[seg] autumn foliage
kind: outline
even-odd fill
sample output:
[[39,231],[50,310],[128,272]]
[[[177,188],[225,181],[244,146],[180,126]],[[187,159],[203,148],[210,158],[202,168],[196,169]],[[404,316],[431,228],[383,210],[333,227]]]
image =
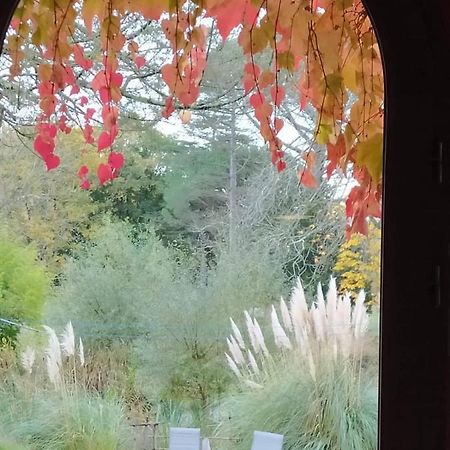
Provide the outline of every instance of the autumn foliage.
[[[337,169],[346,172],[350,169],[358,183],[349,194],[347,202],[348,231],[367,233],[366,216],[380,216],[383,120],[383,77],[380,53],[373,28],[360,0],[39,0],[21,0],[11,24],[6,47],[12,60],[10,70],[12,78],[19,74],[24,56],[23,43],[31,41],[39,50],[43,61],[38,68],[40,107],[41,112],[36,129],[34,148],[50,170],[58,166],[59,156],[56,151],[57,132],[70,133],[72,124],[67,121],[65,98],[70,95],[85,114],[81,125],[86,143],[96,146],[99,152],[110,151],[109,158],[96,169],[99,183],[104,184],[117,176],[124,162],[123,156],[114,146],[119,129],[121,90],[124,78],[119,69],[119,56],[125,52],[140,70],[152,64],[139,54],[138,44],[133,40],[127,40],[121,29],[121,20],[127,14],[136,13],[151,21],[158,21],[172,49],[172,57],[158,69],[167,87],[167,95],[162,115],[168,117],[177,110],[188,111],[199,99],[202,79],[207,63],[208,36],[213,22],[224,41],[231,36],[237,39],[246,61],[242,78],[243,86],[260,127],[260,131],[270,151],[272,162],[280,172],[285,168],[284,150],[279,134],[284,125],[278,109],[285,99],[286,91],[280,80],[282,71],[295,79],[301,108],[310,103],[317,111],[315,142],[328,146],[328,163],[326,173],[329,178]],[[74,41],[75,22],[83,20],[88,33],[99,36],[101,70],[93,72],[93,60],[86,56],[82,43]],[[313,146],[300,160],[299,181],[312,189],[317,183],[312,170],[315,163]],[[91,73],[91,86],[101,105],[100,110],[91,106],[88,98],[80,94],[80,87],[74,69]],[[82,188],[90,188],[92,168],[83,165],[78,174]],[[259,54],[270,55],[269,67],[260,67],[257,62]],[[98,131],[93,125],[93,117],[101,117],[102,129]],[[183,112],[184,122],[191,115]]]

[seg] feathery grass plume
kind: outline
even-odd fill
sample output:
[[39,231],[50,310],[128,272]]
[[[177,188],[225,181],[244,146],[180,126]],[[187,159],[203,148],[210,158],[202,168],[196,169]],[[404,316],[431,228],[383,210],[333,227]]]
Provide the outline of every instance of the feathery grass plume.
[[323,292],[321,283],[319,281],[317,289],[317,298],[316,307],[320,314],[318,314],[318,320],[320,317],[321,324],[323,329],[324,335],[327,334],[327,317],[326,306]]
[[355,306],[353,311],[352,324],[355,338],[360,338],[367,330],[369,321],[369,317],[366,309],[364,304],[365,300],[365,296],[364,291],[361,291],[357,297],[355,302]]
[[[271,326],[273,334],[273,345],[282,353],[297,350],[292,357],[303,359],[303,363],[313,378],[317,377],[318,367],[324,361],[332,365],[348,358],[361,358],[361,339],[367,331],[369,318],[365,304],[364,291],[359,294],[354,308],[352,308],[351,299],[348,294],[338,297],[336,283],[332,277],[326,299],[323,294],[321,285],[318,286],[316,301],[308,307],[300,279],[293,290],[290,301],[290,317],[292,325],[292,331],[280,323],[278,312],[273,304],[271,308]],[[261,358],[271,356],[270,360],[282,357],[276,354],[270,356],[262,330],[257,320],[244,311],[249,336],[254,353],[248,351],[249,375],[259,377],[263,372],[270,370],[271,364],[267,365]],[[227,341],[230,352],[236,364],[240,364],[241,354],[236,351],[238,345],[236,340],[232,335]],[[283,302],[280,302],[280,310],[283,311]]]
[[261,349],[260,350],[259,342],[256,336],[254,323],[252,319],[247,311],[244,311],[244,314],[246,322],[247,329],[251,345],[255,353],[256,354],[260,353]]
[[226,358],[229,366],[235,375],[240,378],[241,377],[241,373],[234,360],[226,353],[225,354]]
[[262,351],[263,355],[268,356],[269,352],[266,346],[264,336],[257,320],[255,317],[253,321],[254,325],[254,328],[257,342]]
[[61,336],[61,346],[62,352],[65,356],[69,357],[74,355],[75,353],[75,339],[73,327],[71,321],[69,321],[66,326]]
[[81,337],[79,339],[79,346],[78,353],[80,364],[83,367],[85,365],[85,361],[84,348],[83,343]]
[[315,307],[313,307],[311,311],[310,311],[312,319],[314,330],[315,336],[318,341],[324,341],[325,339],[325,331],[324,327],[322,311]]
[[307,318],[308,314],[308,308],[303,288],[301,282],[300,278],[298,278],[297,283],[292,292],[290,302],[290,313],[294,331],[295,337],[298,345],[300,346],[304,343],[304,339],[307,337],[308,331],[309,326]]
[[245,350],[246,347],[245,346],[244,340],[240,331],[238,327],[231,317],[230,318],[231,325],[232,327],[232,331],[237,342],[238,342],[239,346],[242,350]]
[[253,354],[249,348],[248,353],[249,367],[253,372],[255,374],[259,374],[260,372],[257,362]]
[[[293,326],[292,330],[280,323],[279,314],[275,306],[271,306],[270,317],[274,337],[265,341],[271,352],[269,359],[260,352],[254,354],[248,349],[248,371],[239,372],[240,388],[238,395],[230,397],[229,415],[224,425],[226,431],[241,439],[233,449],[244,450],[250,448],[252,431],[256,429],[267,429],[285,436],[285,446],[291,450],[318,449],[337,450],[372,450],[376,447],[377,433],[377,385],[375,372],[361,362],[371,354],[363,352],[364,337],[368,330],[368,316],[362,291],[353,306],[349,295],[338,296],[335,280],[331,279],[326,299],[319,286],[315,301],[308,307],[300,281],[294,289],[290,301],[290,314]],[[261,326],[246,313],[247,323],[252,323],[251,330],[260,342]],[[285,335],[293,347],[289,350],[280,343]]]
[[331,277],[326,297],[326,313],[328,321],[329,327],[331,324],[331,329],[334,334],[336,331],[336,317],[337,309],[338,295],[335,277]]
[[291,349],[292,347],[291,343],[286,333],[280,323],[278,317],[275,307],[272,305],[271,317],[272,329],[274,336],[275,344],[278,348],[283,349]]
[[44,325],[44,328],[48,335],[48,345],[45,350],[45,354],[47,370],[48,377],[55,387],[59,387],[62,381],[61,374],[62,361],[60,344],[57,336],[55,331],[51,328]]
[[229,350],[233,358],[237,365],[240,365],[245,363],[245,359],[238,344],[235,339],[233,335],[231,335],[230,338],[226,339]]
[[35,350],[28,346],[27,346],[24,352],[22,353],[21,358],[21,362],[23,367],[27,373],[31,374],[33,369],[34,364],[36,355]]
[[280,299],[280,307],[281,315],[284,326],[289,332],[293,332],[293,327],[291,318],[290,313],[285,301],[284,300],[282,296]]
[[308,348],[307,353],[308,368],[312,379],[316,382],[316,369],[314,361],[313,355],[310,348]]
[[341,352],[344,358],[348,358],[351,354],[352,342],[352,330],[351,319],[352,313],[351,300],[350,295],[346,293],[338,302],[337,315],[337,326],[336,337],[339,343]]

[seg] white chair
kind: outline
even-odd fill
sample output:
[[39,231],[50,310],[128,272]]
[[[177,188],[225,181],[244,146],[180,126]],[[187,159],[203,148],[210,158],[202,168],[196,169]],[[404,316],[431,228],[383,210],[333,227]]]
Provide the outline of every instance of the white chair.
[[170,428],[169,435],[169,450],[201,450],[201,442],[200,429],[196,428]]
[[251,450],[282,450],[283,442],[283,435],[259,431],[255,431],[253,436],[253,440]]

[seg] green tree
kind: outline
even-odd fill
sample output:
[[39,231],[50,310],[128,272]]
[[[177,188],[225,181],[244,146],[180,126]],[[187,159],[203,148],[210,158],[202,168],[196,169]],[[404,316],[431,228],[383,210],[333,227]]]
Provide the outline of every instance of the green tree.
[[91,200],[88,192],[78,188],[79,181],[75,175],[83,156],[80,151],[81,137],[77,132],[60,139],[60,146],[66,157],[59,173],[47,173],[39,158],[30,156],[31,142],[26,136],[20,139],[14,133],[3,130],[0,134],[0,154],[2,161],[0,168],[0,219],[24,241],[35,245],[38,258],[44,261],[50,273],[56,275],[60,272],[66,257],[89,238],[96,226],[93,215],[97,207]]
[[[37,260],[36,252],[33,247],[22,244],[4,231],[0,231],[0,318],[21,322],[34,322],[40,319],[45,298],[49,285],[49,280],[42,265]],[[0,322],[0,337],[1,341],[15,342],[19,329]]]

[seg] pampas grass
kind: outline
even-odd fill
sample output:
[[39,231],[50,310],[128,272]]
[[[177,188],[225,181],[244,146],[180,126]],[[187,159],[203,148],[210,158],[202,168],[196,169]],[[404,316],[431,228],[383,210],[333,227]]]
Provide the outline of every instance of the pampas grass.
[[[311,376],[316,372],[316,367],[322,359],[344,360],[360,358],[369,321],[369,317],[365,304],[365,296],[363,291],[359,294],[352,308],[350,295],[338,296],[335,279],[331,278],[326,298],[319,283],[316,301],[308,305],[300,279],[293,290],[288,307],[282,298],[279,307],[283,325],[281,324],[276,307],[272,304],[270,318],[273,343],[273,351],[269,352],[263,332],[256,318],[252,318],[248,312],[244,311],[245,320],[248,338],[250,345],[246,345],[245,340],[235,322],[231,318],[232,328],[232,335],[226,339],[230,353],[228,358],[232,360],[236,367],[243,365],[250,381],[258,381],[252,378],[259,374],[259,370],[252,370],[261,366],[269,367],[269,362],[277,358],[277,352],[293,352],[291,358],[304,358],[307,362]],[[245,353],[240,350],[252,349],[252,353]],[[240,344],[236,340],[235,336],[239,336]],[[244,374],[239,370],[239,376]],[[227,364],[231,367],[230,360]]]
[[27,346],[25,350],[21,355],[21,362],[22,366],[27,373],[30,374],[32,373],[36,357],[36,353],[35,350],[28,346]]
[[339,296],[335,280],[331,279],[326,297],[319,284],[316,299],[308,305],[300,279],[294,288],[288,306],[282,298],[277,309],[273,304],[270,314],[270,327],[272,336],[264,336],[258,323],[248,312],[244,312],[249,344],[234,323],[233,336],[240,334],[243,340],[243,351],[237,356],[234,351],[233,340],[229,338],[230,355],[227,355],[228,364],[240,381],[240,389],[237,395],[230,398],[226,405],[230,419],[223,426],[227,433],[241,438],[242,442],[236,445],[237,450],[250,448],[252,431],[258,429],[285,434],[285,450],[372,450],[376,449],[377,429],[377,380],[363,367],[364,347],[369,320],[363,291],[358,296],[353,306],[349,295]]
[[321,367],[316,376],[317,381],[308,375],[308,369],[298,361],[291,361],[281,365],[253,386],[243,383],[242,388],[237,394],[230,397],[221,405],[226,416],[221,425],[220,433],[242,439],[234,445],[233,450],[249,450],[254,429],[284,434],[284,450],[375,450],[377,443],[377,393],[376,384],[364,375],[359,384],[347,372],[345,367],[340,364],[332,369]]
[[69,321],[66,326],[61,336],[61,347],[62,351],[65,356],[70,357],[75,355],[75,337],[73,327],[71,321]]
[[56,388],[60,388],[62,381],[61,370],[62,364],[62,360],[60,344],[57,336],[55,330],[47,326],[43,326],[48,335],[48,344],[45,350],[45,355],[48,378],[55,387]]
[[27,445],[19,448],[29,448],[35,450],[126,450],[131,449],[129,427],[126,422],[125,410],[118,400],[111,398],[106,398],[80,391],[75,394],[60,396],[57,392],[50,393],[43,391],[30,398],[18,398],[16,393],[14,400],[16,402],[14,410],[7,413],[3,408],[12,399],[3,398],[0,416],[0,424],[9,431],[9,436],[16,441]]

